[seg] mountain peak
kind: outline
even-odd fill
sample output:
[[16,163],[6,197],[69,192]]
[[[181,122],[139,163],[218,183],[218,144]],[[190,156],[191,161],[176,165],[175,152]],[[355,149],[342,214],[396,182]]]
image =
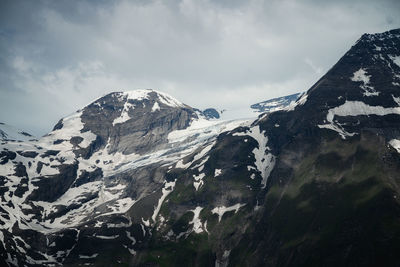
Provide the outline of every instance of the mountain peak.
[[[151,150],[158,149],[165,144],[168,135],[171,131],[184,129],[189,126],[192,120],[198,118],[196,112],[190,107],[186,105],[169,95],[165,93],[150,89],[143,89],[139,90],[118,92],[112,92],[96,100],[74,114],[59,121],[50,135],[61,136],[66,140],[77,136],[85,139],[83,135],[90,135],[92,144],[88,149],[87,156],[96,150],[102,147],[107,147],[110,153],[121,152],[125,154],[130,154],[135,153],[140,154]],[[71,125],[70,121],[75,122]]]
[[[387,65],[391,66],[393,58],[400,56],[400,29],[394,29],[386,32],[370,34],[363,34],[360,38],[346,54],[345,56],[353,56],[355,60],[364,65],[376,65],[376,63],[382,63],[383,65]],[[400,63],[396,65],[399,66]]]
[[116,92],[110,93],[96,100],[84,108],[89,109],[95,112],[96,110],[99,116],[115,117],[112,122],[113,126],[124,123],[134,118],[134,113],[141,114],[150,114],[162,110],[174,108],[189,108],[186,105],[169,95],[168,94],[151,89],[139,89],[139,90]]
[[165,105],[173,107],[181,107],[185,105],[173,97],[166,93],[162,92],[152,89],[139,89],[137,90],[118,92],[113,93],[117,94],[124,99],[129,100],[138,100],[151,99],[153,98]]
[[373,33],[371,34],[367,33],[363,34],[359,40],[360,41],[366,41],[368,42],[379,41],[377,40],[382,41],[389,39],[396,38],[400,38],[400,28],[396,29],[394,29],[387,31],[379,33]]
[[373,129],[380,132],[390,140],[398,134],[396,120],[383,122],[381,115],[390,117],[398,114],[400,99],[399,89],[400,85],[400,28],[382,33],[372,34],[364,34],[336,64],[307,91],[307,101],[302,105],[297,107],[296,118],[290,124],[295,125],[294,132],[299,130],[312,129],[317,125],[319,128],[337,132],[343,139],[358,136],[364,128]]

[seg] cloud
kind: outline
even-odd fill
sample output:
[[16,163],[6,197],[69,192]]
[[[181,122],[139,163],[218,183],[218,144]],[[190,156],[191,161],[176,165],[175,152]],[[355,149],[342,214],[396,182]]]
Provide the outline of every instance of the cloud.
[[311,59],[307,58],[305,58],[304,61],[307,65],[309,65],[311,69],[316,73],[314,74],[321,75],[323,73],[323,69],[321,67],[317,67],[313,62]]
[[306,90],[349,49],[352,44],[365,32],[379,32],[400,26],[399,1],[327,1],[305,0],[264,1],[260,0],[242,1],[181,0],[167,1],[78,1],[44,1],[2,1],[0,8],[0,120],[40,134],[46,133],[59,118],[70,113],[105,93],[117,90],[131,90],[139,88],[154,88],[169,93],[188,104],[200,108],[213,107],[230,109],[282,95]]

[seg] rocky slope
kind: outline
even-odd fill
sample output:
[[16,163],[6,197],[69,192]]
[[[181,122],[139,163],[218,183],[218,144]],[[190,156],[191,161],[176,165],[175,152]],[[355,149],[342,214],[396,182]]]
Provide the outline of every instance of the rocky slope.
[[289,112],[275,112],[259,121],[259,126],[267,133],[272,152],[277,158],[269,180],[262,218],[251,227],[231,253],[230,265],[329,266],[397,266],[399,261],[397,251],[400,245],[399,203],[400,161],[398,143],[400,135],[400,104],[398,100],[400,93],[399,79],[400,69],[400,29],[379,34],[365,35],[340,59],[338,63],[307,92],[304,103]]
[[[197,151],[204,153],[211,147],[219,133],[241,125],[244,121],[209,121],[204,113],[185,105],[166,94],[150,90],[140,90],[122,93],[112,93],[101,98],[73,114],[59,121],[52,132],[38,140],[22,141],[8,138],[2,141],[0,156],[0,177],[2,194],[0,219],[1,239],[3,246],[1,252],[2,258],[10,265],[53,265],[92,261],[96,258],[93,253],[88,256],[88,251],[77,249],[89,242],[119,243],[117,247],[129,255],[135,255],[135,243],[149,234],[154,224],[163,200],[172,189],[174,184],[166,179],[166,173],[175,165],[179,167],[182,163],[185,156]],[[109,244],[100,250],[106,250]]]
[[91,265],[102,266],[336,266],[398,266],[400,242],[400,176],[400,29],[379,34],[365,35],[305,94],[284,109],[262,115],[256,121],[230,121],[208,120],[197,111],[162,93],[150,90],[109,94],[59,122],[50,134],[36,141],[17,142],[8,140],[2,142],[0,156],[0,232],[2,264],[17,266]]

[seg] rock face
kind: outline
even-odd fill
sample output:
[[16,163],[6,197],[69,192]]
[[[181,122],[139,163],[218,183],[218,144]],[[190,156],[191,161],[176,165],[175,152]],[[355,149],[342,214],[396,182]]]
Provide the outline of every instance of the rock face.
[[[150,90],[108,94],[69,117],[62,119],[48,135],[37,141],[20,142],[7,140],[2,142],[0,154],[0,264],[14,266],[94,265],[99,266],[295,266],[397,266],[399,261],[400,235],[400,99],[400,29],[379,34],[365,35],[309,90],[293,102],[294,96],[262,102],[270,110],[255,121],[230,121],[208,120],[199,112],[162,93]],[[271,112],[275,102],[290,103],[282,109]]]
[[397,266],[398,258],[395,252],[399,246],[400,234],[398,193],[400,160],[397,146],[400,133],[400,104],[397,100],[400,95],[399,77],[400,29],[379,34],[365,35],[300,99],[292,110],[272,113],[259,120],[259,127],[267,133],[271,152],[276,157],[275,166],[268,180],[268,191],[264,200],[262,218],[251,227],[231,253],[229,260],[235,266],[238,262],[242,265],[325,266],[351,265],[370,266],[380,265]]
[[180,130],[188,127],[190,122],[197,116],[193,109],[185,105],[168,95],[151,90],[138,90],[133,92],[123,93],[113,93],[105,96],[91,104],[82,110],[82,121],[85,126],[82,131],[90,131],[99,137],[99,142],[104,144],[108,142],[110,153],[119,152],[126,154],[136,153],[141,154],[163,149],[169,133],[175,130]]

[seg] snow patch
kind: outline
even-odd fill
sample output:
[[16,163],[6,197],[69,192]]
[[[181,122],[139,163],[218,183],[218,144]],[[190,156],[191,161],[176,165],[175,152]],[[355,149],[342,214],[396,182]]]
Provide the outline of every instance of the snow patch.
[[132,236],[130,232],[126,231],[127,237],[129,239],[132,241],[132,245],[134,245],[136,242],[135,238]]
[[82,259],[90,259],[95,258],[99,255],[97,252],[96,254],[90,255],[79,255],[79,258]]
[[162,204],[165,199],[174,189],[176,182],[176,180],[172,182],[165,182],[164,186],[162,189],[162,195],[158,202],[157,206],[156,206],[153,214],[151,218],[152,218],[153,222],[156,222],[156,218],[161,208]]
[[360,89],[361,87],[364,91],[364,96],[375,96],[379,95],[379,91],[378,93],[374,88],[375,87],[370,86],[370,79],[371,75],[367,75],[367,73],[365,69],[361,68],[360,69],[353,73],[353,75],[350,79],[355,82],[361,82]]
[[341,117],[350,116],[364,116],[373,115],[382,116],[390,114],[400,114],[400,107],[395,107],[387,108],[380,106],[372,106],[368,105],[363,102],[359,101],[347,101],[342,105],[328,110],[328,112],[326,120],[329,124],[318,125],[319,128],[325,128],[333,130],[339,133],[344,140],[346,137],[355,135],[355,133],[350,133],[346,132],[342,126],[338,123],[333,121],[335,116],[343,116]]
[[155,92],[151,89],[138,89],[140,90],[135,90],[123,92],[122,91],[121,96],[127,100],[136,100],[140,101],[146,99],[148,99],[148,94],[152,92]]
[[303,93],[301,97],[296,101],[298,107],[299,106],[304,105],[306,103],[308,96],[308,94],[307,93]]
[[127,121],[132,118],[128,115],[129,111],[130,110],[135,107],[134,105],[128,102],[128,100],[127,99],[121,112],[121,113],[120,117],[115,118],[112,124],[113,124],[114,127],[117,124],[123,123]]
[[231,250],[225,250],[223,254],[221,259],[216,259],[215,263],[215,267],[227,267],[229,263],[229,257]]
[[215,177],[216,177],[222,174],[222,170],[220,169],[215,169],[214,176]]
[[197,192],[200,186],[201,187],[204,183],[202,179],[206,176],[204,175],[206,174],[202,173],[198,175],[193,175],[194,180],[195,180],[193,184],[196,190]]
[[185,169],[189,167],[191,163],[192,162],[189,162],[185,164],[183,163],[183,159],[180,160],[176,163],[175,168],[180,168]]
[[67,140],[69,141],[72,137],[77,136],[82,137],[83,141],[79,145],[80,147],[85,148],[89,146],[92,142],[96,140],[96,135],[90,131],[80,132],[85,127],[81,119],[82,111],[79,111],[70,116],[62,119],[63,128],[55,130],[50,133],[42,138],[39,142],[43,147],[47,147],[52,145],[55,140]]
[[266,152],[271,150],[267,145],[268,141],[268,137],[264,135],[266,131],[261,131],[259,126],[255,126],[249,130],[244,133],[234,133],[233,136],[242,136],[246,135],[251,137],[258,142],[258,147],[254,148],[252,152],[255,158],[255,163],[257,170],[261,172],[262,182],[261,180],[262,189],[266,187],[267,180],[275,164],[275,156],[270,153]]
[[118,235],[106,236],[100,235],[96,235],[95,233],[94,237],[101,239],[109,240],[118,238],[120,236]]
[[393,139],[388,143],[395,149],[396,149],[397,152],[400,153],[400,140],[398,139]]
[[223,206],[216,207],[212,210],[210,211],[214,214],[218,214],[218,221],[220,222],[224,214],[225,213],[231,211],[235,211],[235,215],[237,213],[240,208],[246,205],[247,204],[241,204],[239,203],[232,206],[227,207]]
[[203,223],[205,224],[202,223],[200,218],[199,217],[200,213],[203,208],[198,206],[193,210],[189,210],[194,213],[194,217],[193,217],[192,221],[189,222],[189,224],[193,224],[193,231],[198,234],[204,231],[206,231],[207,233],[206,224],[207,222]]
[[[144,220],[142,217],[142,221],[144,225],[144,226],[149,227],[150,225],[150,220],[148,219],[149,220]],[[141,230],[145,231],[143,229]],[[143,224],[142,227],[143,228]]]
[[396,97],[392,95],[393,100],[397,103],[398,106],[400,106],[400,97]]
[[165,105],[172,107],[182,107],[185,105],[173,97],[165,93],[161,92],[157,92],[159,99],[159,101]]
[[287,111],[293,111],[296,107],[304,105],[306,103],[308,96],[307,92],[304,92],[296,101],[292,101],[288,106],[282,109],[282,110]]
[[[192,161],[188,162],[185,164],[183,164],[183,159],[182,159],[179,161],[177,163],[175,167],[177,168],[181,168],[185,169],[189,167],[192,163],[202,158],[210,151],[214,144],[214,142],[210,143],[212,144],[209,144],[203,148],[200,152],[195,155],[194,156]],[[200,167],[202,167],[208,159],[208,157],[205,159],[197,165],[193,167],[194,169],[197,168],[201,168],[201,169],[198,170],[200,171],[203,169]]]
[[160,110],[160,106],[159,106],[158,102],[155,102],[153,106],[151,111],[154,112]]
[[399,67],[400,67],[400,56],[397,56],[389,55],[390,58],[393,62],[394,63]]

